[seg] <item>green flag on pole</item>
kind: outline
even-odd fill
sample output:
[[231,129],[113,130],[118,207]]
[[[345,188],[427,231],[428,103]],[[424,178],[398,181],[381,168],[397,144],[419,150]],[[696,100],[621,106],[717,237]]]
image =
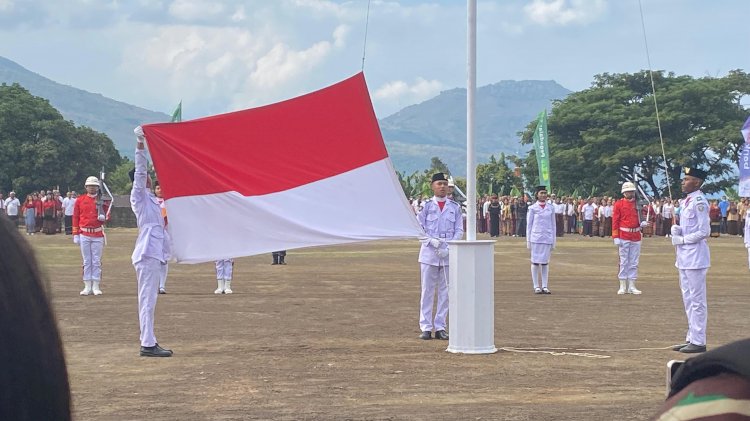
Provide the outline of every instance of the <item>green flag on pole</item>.
[[538,114],[537,125],[533,135],[534,146],[538,165],[539,177],[539,185],[545,185],[550,192],[551,190],[549,158],[549,153],[547,131],[547,119],[546,110]]
[[182,102],[181,100],[177,107],[174,111],[171,118],[171,122],[181,122],[182,118]]

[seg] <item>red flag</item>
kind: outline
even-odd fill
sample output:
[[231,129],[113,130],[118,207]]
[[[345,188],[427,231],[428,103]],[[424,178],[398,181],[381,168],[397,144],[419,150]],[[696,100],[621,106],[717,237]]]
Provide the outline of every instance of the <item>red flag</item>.
[[168,210],[174,255],[178,261],[192,263],[258,254],[278,250],[390,238],[416,237],[422,235],[422,231],[401,189],[384,145],[362,72],[344,81],[316,92],[268,106],[178,123],[162,123],[143,126]]

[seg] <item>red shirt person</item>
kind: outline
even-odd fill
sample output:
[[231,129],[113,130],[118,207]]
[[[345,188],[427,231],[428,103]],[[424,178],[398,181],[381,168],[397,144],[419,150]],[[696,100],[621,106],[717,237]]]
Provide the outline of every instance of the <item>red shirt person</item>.
[[641,291],[635,287],[641,246],[641,227],[648,225],[645,221],[640,223],[635,196],[636,186],[631,182],[624,182],[622,188],[623,198],[614,203],[612,218],[612,235],[614,242],[618,247],[619,261],[618,277],[620,285],[617,295],[628,294],[640,295]]
[[74,243],[80,244],[83,261],[83,281],[85,286],[79,295],[101,295],[102,292],[99,287],[102,272],[101,267],[101,260],[104,244],[104,235],[103,226],[106,221],[107,210],[110,204],[103,202],[100,209],[98,205],[99,180],[92,176],[87,178],[85,185],[87,194],[82,195],[77,198],[74,207],[72,222],[73,229],[72,231]]

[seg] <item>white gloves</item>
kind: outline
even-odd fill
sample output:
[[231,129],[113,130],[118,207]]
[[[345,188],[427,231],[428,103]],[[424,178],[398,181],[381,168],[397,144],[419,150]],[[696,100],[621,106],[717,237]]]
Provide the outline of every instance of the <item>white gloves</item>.
[[526,243],[526,248],[529,249],[530,249],[530,243],[528,240]]
[[80,240],[79,235],[75,235],[74,234],[73,239],[74,244],[79,244]]
[[614,238],[614,243],[616,246],[620,246],[622,244],[622,240],[619,238]]
[[647,221],[643,221],[640,223],[640,227],[643,228],[647,227],[650,224]]
[[430,238],[429,240],[429,244],[433,247],[437,249],[440,245],[440,243],[439,239],[435,238]]
[[750,249],[750,243],[744,243],[745,248],[746,248]]
[[680,245],[684,244],[684,238],[680,235],[673,235],[671,239],[672,239],[672,245]]
[[682,231],[681,226],[677,225],[672,225],[671,228],[671,235],[674,236],[678,236],[682,235]]
[[105,221],[106,218],[104,214],[99,214],[97,219],[101,222]]
[[145,139],[145,135],[141,126],[137,126],[134,130],[134,133],[137,137],[137,142],[139,143],[143,143]]
[[438,249],[437,253],[439,258],[444,259],[442,258],[446,258],[449,256],[449,252],[448,249]]

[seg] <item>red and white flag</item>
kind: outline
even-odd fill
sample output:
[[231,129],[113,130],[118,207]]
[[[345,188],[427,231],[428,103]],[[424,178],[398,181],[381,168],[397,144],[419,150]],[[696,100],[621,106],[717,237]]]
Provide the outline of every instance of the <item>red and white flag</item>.
[[178,262],[196,263],[312,246],[329,245],[392,238],[420,237],[424,234],[401,188],[386,150],[370,100],[363,74],[360,73],[333,86],[296,98],[267,106],[178,123],[147,124],[143,128],[166,203],[173,246],[172,251]]

